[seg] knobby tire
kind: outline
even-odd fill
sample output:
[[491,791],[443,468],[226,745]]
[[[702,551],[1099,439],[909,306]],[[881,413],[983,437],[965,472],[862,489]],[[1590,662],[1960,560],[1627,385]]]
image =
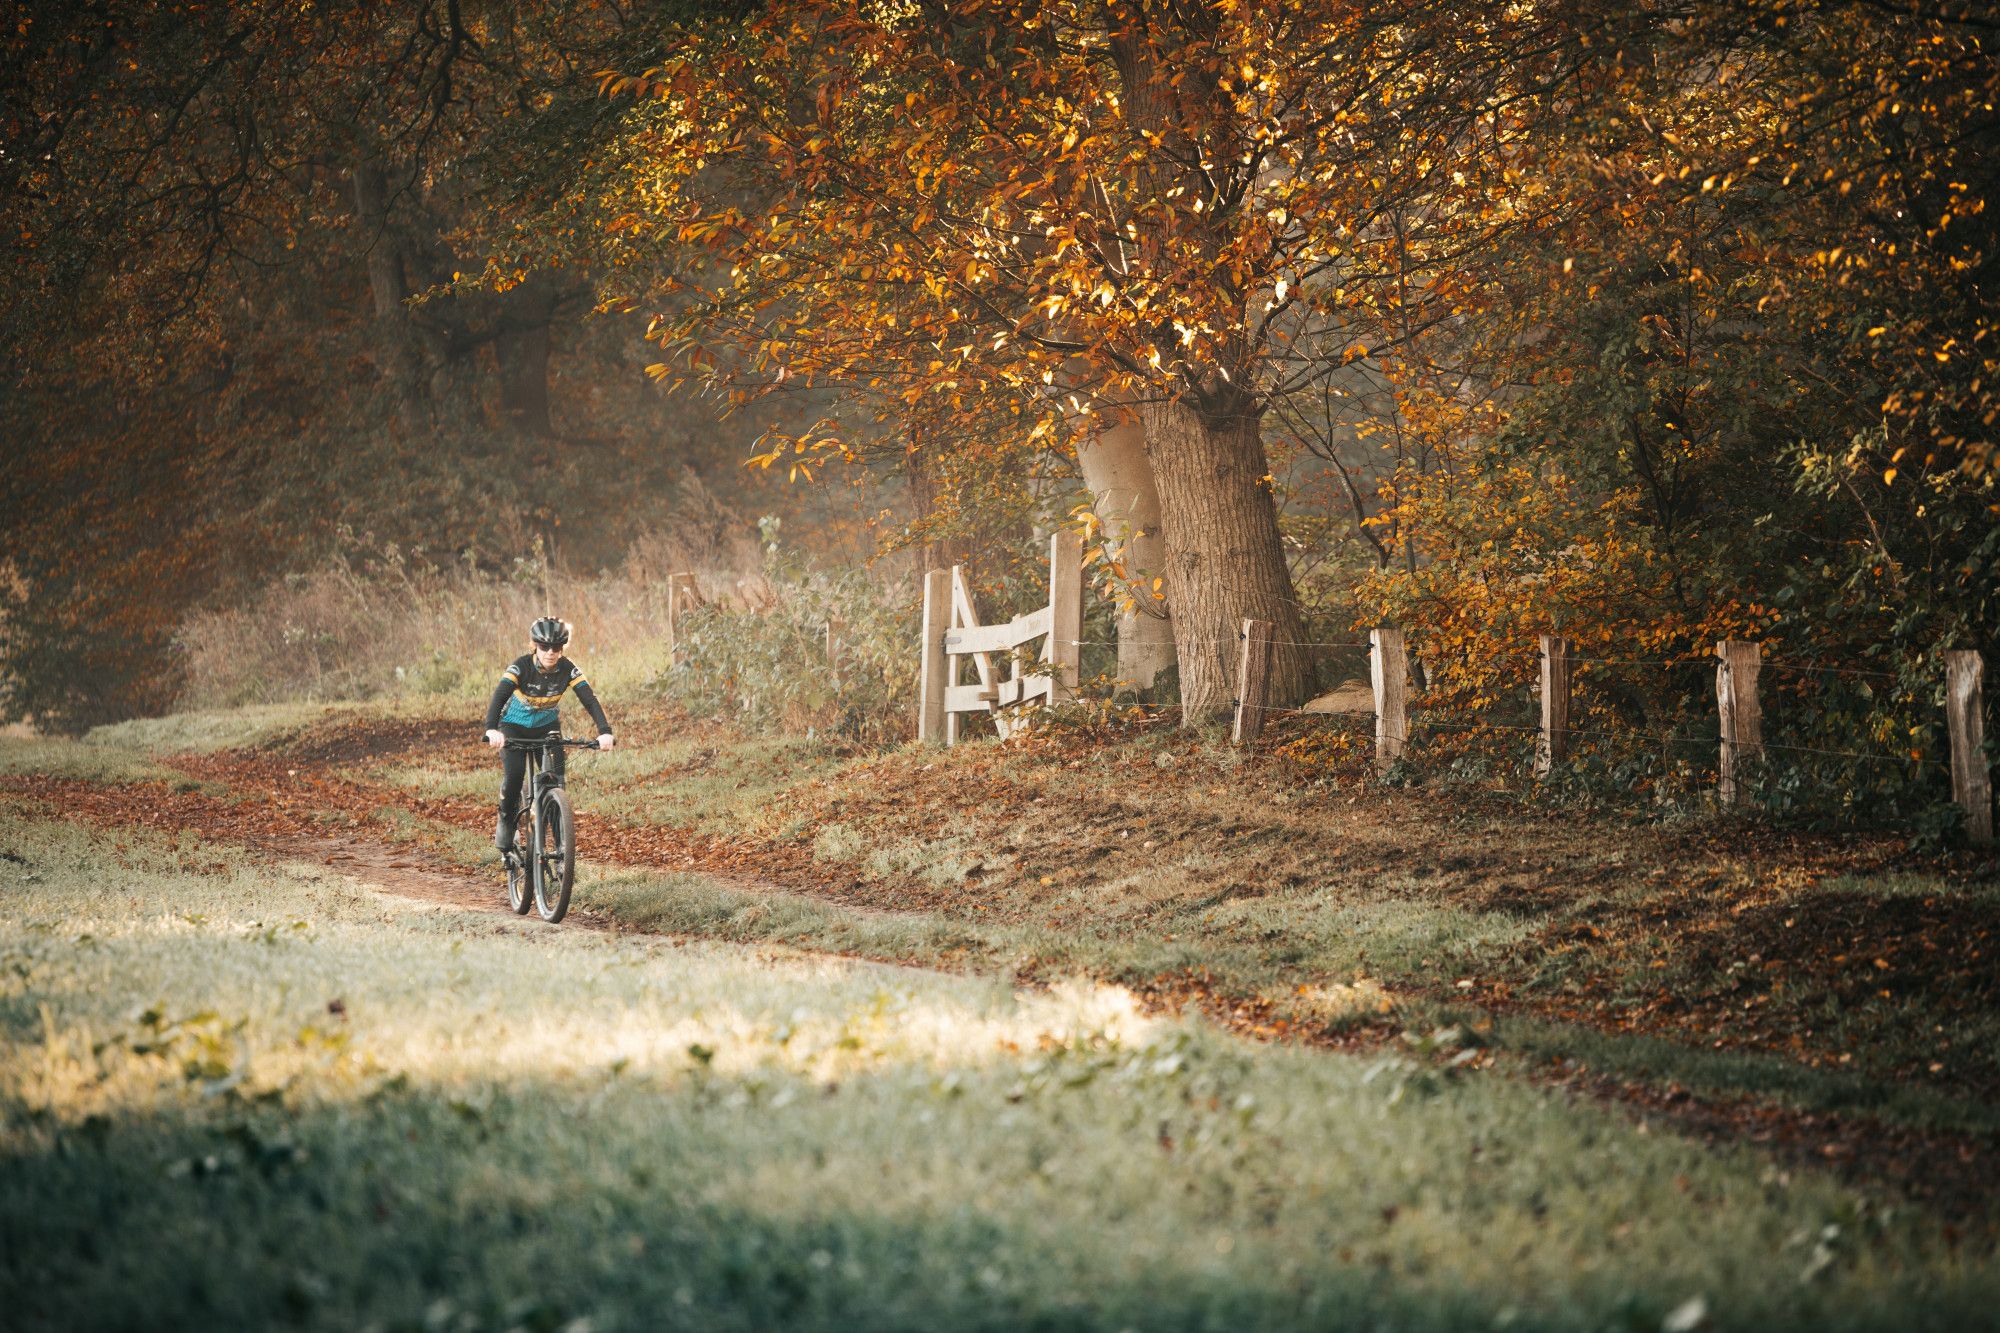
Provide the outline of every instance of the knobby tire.
[[561,788],[552,788],[543,793],[536,823],[537,853],[535,857],[535,902],[542,919],[551,924],[560,922],[568,910],[575,871],[575,836],[573,816],[566,792]]

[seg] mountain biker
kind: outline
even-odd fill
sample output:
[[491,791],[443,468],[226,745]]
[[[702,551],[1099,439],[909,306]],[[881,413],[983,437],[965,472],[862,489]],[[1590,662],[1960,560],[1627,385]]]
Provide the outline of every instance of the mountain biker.
[[[609,751],[615,742],[606,714],[582,671],[564,653],[572,632],[570,624],[550,615],[536,619],[530,626],[530,651],[506,666],[490,700],[485,721],[485,740],[490,747],[501,750],[508,740],[537,739],[560,735],[559,704],[564,694],[572,689],[598,728],[597,749]],[[506,748],[495,841],[503,854],[511,850],[515,835],[515,818],[527,763],[526,751]],[[559,747],[547,751],[548,771],[560,777],[563,771],[565,751]]]

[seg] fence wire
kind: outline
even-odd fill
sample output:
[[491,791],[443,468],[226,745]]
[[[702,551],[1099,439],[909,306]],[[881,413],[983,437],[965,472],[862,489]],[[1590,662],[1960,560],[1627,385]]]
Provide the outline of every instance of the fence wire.
[[[1950,761],[1919,754],[1850,750],[1764,740],[1756,749],[1859,761],[1949,770]],[[1908,679],[1905,672],[1834,666],[1794,658],[1761,658],[1758,665],[1781,672],[1896,681]],[[1667,657],[1637,658],[1568,654],[1569,665],[1661,668],[1717,666],[1721,659],[1706,653]],[[1601,728],[1565,727],[1565,735],[1622,744],[1703,745],[1720,749],[1725,743],[1722,737],[1658,737],[1639,732],[1614,731]],[[1468,733],[1490,732],[1541,736],[1546,729],[1538,725],[1417,719],[1406,723],[1408,733],[1420,730]],[[1310,709],[1264,707],[1259,710],[1263,720],[1285,717],[1313,717],[1339,723],[1364,722],[1375,715]],[[1272,646],[1375,651],[1375,645],[1368,641],[1263,639]],[[1483,661],[1543,661],[1547,655],[1538,650],[1483,655]],[[1175,638],[1178,644],[1218,645],[1241,642],[1245,636],[1241,631],[1230,637]],[[1183,711],[1181,704],[1147,707],[1143,719],[1152,722]],[[1117,640],[1052,640],[1061,646],[1119,648]],[[1422,657],[1416,645],[1407,649]]]
[[[1763,740],[1754,746],[1744,745],[1745,751],[1772,750],[1949,770],[1950,762],[1927,756],[1900,754],[1890,752],[1842,750]],[[1703,745],[1719,750],[1726,743],[1721,736],[1658,736],[1636,731],[1615,731],[1602,728],[1569,727],[1562,730],[1565,737],[1585,737],[1632,745]],[[1467,733],[1494,732],[1541,736],[1546,730],[1538,725],[1416,719],[1405,722],[1406,734],[1421,730]],[[1336,712],[1299,708],[1262,707],[1258,710],[1266,721],[1278,717],[1313,717],[1341,723],[1373,722],[1379,715],[1368,713]]]

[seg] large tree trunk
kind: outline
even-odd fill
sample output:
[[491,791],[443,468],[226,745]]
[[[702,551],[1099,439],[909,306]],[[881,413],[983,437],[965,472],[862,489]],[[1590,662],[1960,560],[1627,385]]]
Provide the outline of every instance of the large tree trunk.
[[540,438],[553,435],[550,407],[549,372],[552,324],[560,295],[552,279],[538,272],[500,298],[495,350],[501,408],[504,418],[519,429]]
[[1166,577],[1160,499],[1150,460],[1146,457],[1144,428],[1136,415],[1127,420],[1105,427],[1078,444],[1078,456],[1085,483],[1092,493],[1107,552],[1120,562],[1133,586],[1134,609],[1120,609],[1117,625],[1118,651],[1116,677],[1142,690],[1151,689],[1159,672],[1175,664],[1175,649],[1167,602],[1152,596],[1151,580]]
[[502,332],[496,342],[502,411],[506,418],[524,432],[545,438],[552,434],[548,380],[550,345],[549,325],[545,322]]
[[353,180],[356,212],[361,226],[366,265],[375,315],[379,319],[389,319],[403,314],[403,302],[410,294],[400,245],[390,230],[388,218],[388,187],[384,170],[378,164],[366,163],[354,169]]
[[382,166],[369,161],[353,169],[353,189],[375,319],[373,329],[377,370],[393,389],[406,424],[414,429],[423,391],[423,357],[417,344],[405,300],[412,295],[402,247],[390,221],[388,183]]
[[[1160,499],[1166,555],[1165,580],[1179,665],[1184,724],[1194,724],[1229,708],[1234,691],[1243,619],[1256,618],[1274,626],[1268,701],[1283,708],[1303,702],[1310,684],[1310,664],[1279,532],[1254,392],[1256,349],[1248,344],[1245,298],[1226,278],[1230,236],[1209,170],[1203,163],[1225,132],[1242,127],[1231,97],[1216,80],[1214,56],[1224,11],[1202,6],[1138,6],[1110,34],[1110,48],[1125,94],[1124,115],[1150,145],[1127,188],[1132,199],[1193,201],[1176,207],[1179,244],[1169,252],[1151,227],[1135,232],[1133,266],[1156,277],[1155,265],[1171,262],[1184,266],[1187,282],[1210,284],[1192,303],[1222,335],[1195,354],[1195,362],[1161,376],[1159,397],[1139,413]],[[1157,329],[1150,360],[1158,366],[1157,347],[1176,345],[1168,328]],[[1150,356],[1135,346],[1128,364],[1143,364]]]
[[1226,389],[1198,407],[1193,395],[1146,405],[1140,411],[1158,488],[1166,547],[1165,576],[1179,665],[1184,724],[1192,724],[1229,709],[1234,693],[1242,621],[1250,617],[1273,625],[1269,703],[1279,707],[1295,706],[1307,698],[1312,675],[1298,605],[1283,552],[1255,403],[1248,395]]

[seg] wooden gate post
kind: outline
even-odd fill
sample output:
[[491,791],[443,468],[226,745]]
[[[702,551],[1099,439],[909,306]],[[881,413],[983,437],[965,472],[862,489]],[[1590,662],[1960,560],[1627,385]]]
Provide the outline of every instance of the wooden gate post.
[[1983,657],[1975,650],[1946,651],[1946,709],[1950,737],[1953,798],[1964,809],[1966,833],[1974,843],[1993,842],[1993,804],[1989,766],[1984,750],[1983,685]]
[[1542,635],[1540,639],[1541,730],[1537,750],[1535,770],[1538,777],[1545,777],[1568,756],[1572,656],[1570,642],[1562,636]]
[[1761,666],[1761,648],[1758,643],[1732,639],[1717,642],[1717,693],[1721,740],[1720,753],[1720,797],[1725,805],[1743,804],[1749,794],[1741,773],[1746,760],[1762,755],[1761,714],[1757,681]]
[[1048,645],[1051,679],[1048,701],[1052,706],[1075,698],[1080,683],[1081,639],[1083,623],[1082,586],[1082,535],[1074,530],[1066,528],[1055,532],[1051,539],[1050,574],[1050,627]]
[[701,603],[693,572],[676,572],[669,575],[667,611],[667,655],[670,666],[678,661],[678,627],[681,617]]
[[1379,770],[1387,770],[1403,753],[1407,737],[1407,664],[1404,634],[1400,629],[1383,627],[1371,631],[1371,679],[1376,717],[1376,764]]
[[1240,746],[1253,742],[1260,733],[1265,721],[1273,622],[1247,618],[1242,622],[1237,704],[1231,742]]
[[952,575],[949,569],[932,569],[925,576],[918,700],[917,735],[919,741],[942,742],[945,738],[945,690],[947,683],[944,637],[951,618],[952,596]]
[[[999,678],[992,652],[954,653],[949,633],[953,628],[976,628],[982,624],[963,565],[954,565],[950,567],[951,612],[943,626],[946,634],[944,678],[947,689],[960,683],[962,661],[967,656],[971,657],[979,678],[982,694],[996,701]],[[956,746],[962,734],[962,714],[952,709],[946,699],[943,741],[947,747]],[[1004,738],[1008,733],[1004,721],[995,716],[996,733]]]

